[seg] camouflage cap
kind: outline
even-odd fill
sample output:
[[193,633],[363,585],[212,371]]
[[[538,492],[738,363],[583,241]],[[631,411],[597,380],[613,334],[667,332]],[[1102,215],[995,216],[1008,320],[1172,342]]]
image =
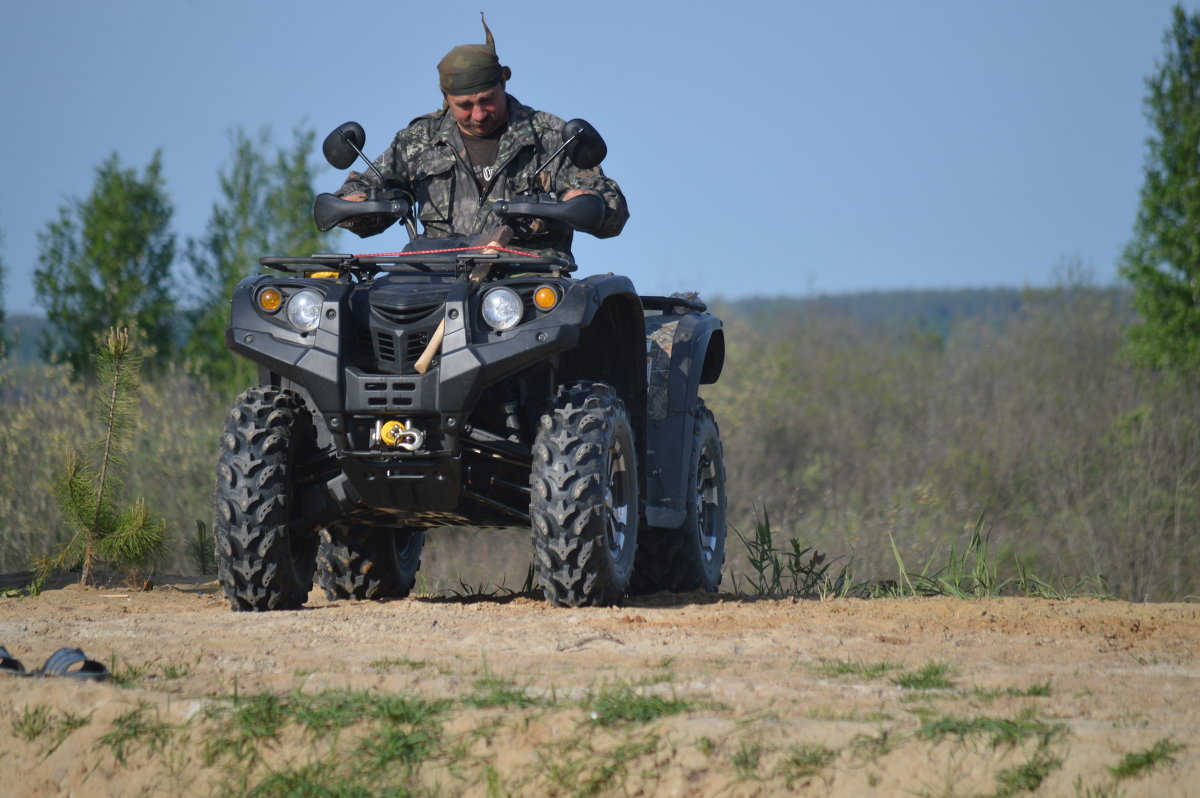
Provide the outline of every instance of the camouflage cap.
[[501,66],[495,50],[494,40],[481,11],[481,18],[486,35],[486,44],[461,45],[454,48],[439,62],[438,67],[440,88],[444,94],[458,96],[477,94],[510,79],[512,71],[506,66]]

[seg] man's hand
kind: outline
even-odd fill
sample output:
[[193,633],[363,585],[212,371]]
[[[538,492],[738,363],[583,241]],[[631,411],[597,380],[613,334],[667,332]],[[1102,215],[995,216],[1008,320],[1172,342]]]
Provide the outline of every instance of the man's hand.
[[561,197],[561,201],[566,202],[576,197],[588,194],[599,196],[597,192],[587,189],[574,188],[569,190]]
[[343,199],[349,201],[360,202],[366,200],[366,194],[363,192],[355,192],[341,197]]

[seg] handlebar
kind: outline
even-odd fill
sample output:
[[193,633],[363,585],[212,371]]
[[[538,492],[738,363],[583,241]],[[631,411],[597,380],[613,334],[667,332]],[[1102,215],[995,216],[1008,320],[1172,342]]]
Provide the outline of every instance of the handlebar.
[[496,201],[493,206],[496,213],[501,217],[518,216],[533,216],[562,222],[575,229],[585,232],[594,232],[602,224],[605,207],[604,201],[596,194],[583,194],[565,202],[560,201],[545,194],[524,195],[509,201]]
[[343,199],[331,193],[321,193],[315,198],[313,212],[317,229],[324,233],[341,223],[350,219],[373,215],[384,216],[400,219],[407,215],[412,206],[405,198],[387,199],[369,199],[361,201],[352,201]]

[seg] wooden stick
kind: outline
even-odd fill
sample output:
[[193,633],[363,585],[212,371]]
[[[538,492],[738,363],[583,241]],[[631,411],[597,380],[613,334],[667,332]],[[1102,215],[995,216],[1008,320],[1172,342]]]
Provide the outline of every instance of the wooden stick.
[[[438,353],[443,342],[445,329],[445,318],[443,317],[423,352],[414,365],[415,370],[421,374],[426,373],[435,357]],[[475,240],[482,242],[483,254],[490,254],[503,247],[511,240],[513,233],[511,228],[505,225],[484,234]],[[486,278],[491,268],[491,264],[485,262],[477,265],[472,271],[469,277],[474,289],[478,287]]]
[[445,328],[445,318],[443,317],[432,336],[424,351],[414,365],[415,370],[421,374],[426,373],[433,359],[438,352],[443,341]]

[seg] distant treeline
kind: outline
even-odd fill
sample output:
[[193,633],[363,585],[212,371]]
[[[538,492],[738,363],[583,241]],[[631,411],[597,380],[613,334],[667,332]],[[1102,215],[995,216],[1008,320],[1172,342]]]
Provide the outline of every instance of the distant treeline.
[[[963,288],[959,289],[888,290],[795,297],[750,298],[732,301],[715,300],[713,309],[724,317],[764,324],[772,329],[806,318],[839,318],[870,327],[874,326],[895,331],[931,331],[946,337],[959,323],[972,322],[1001,325],[1018,316],[1031,301],[1043,306],[1051,296],[1070,302],[1070,292],[1009,288]],[[1116,308],[1128,310],[1133,292],[1126,286],[1096,287],[1087,286],[1087,294],[1110,301]]]

